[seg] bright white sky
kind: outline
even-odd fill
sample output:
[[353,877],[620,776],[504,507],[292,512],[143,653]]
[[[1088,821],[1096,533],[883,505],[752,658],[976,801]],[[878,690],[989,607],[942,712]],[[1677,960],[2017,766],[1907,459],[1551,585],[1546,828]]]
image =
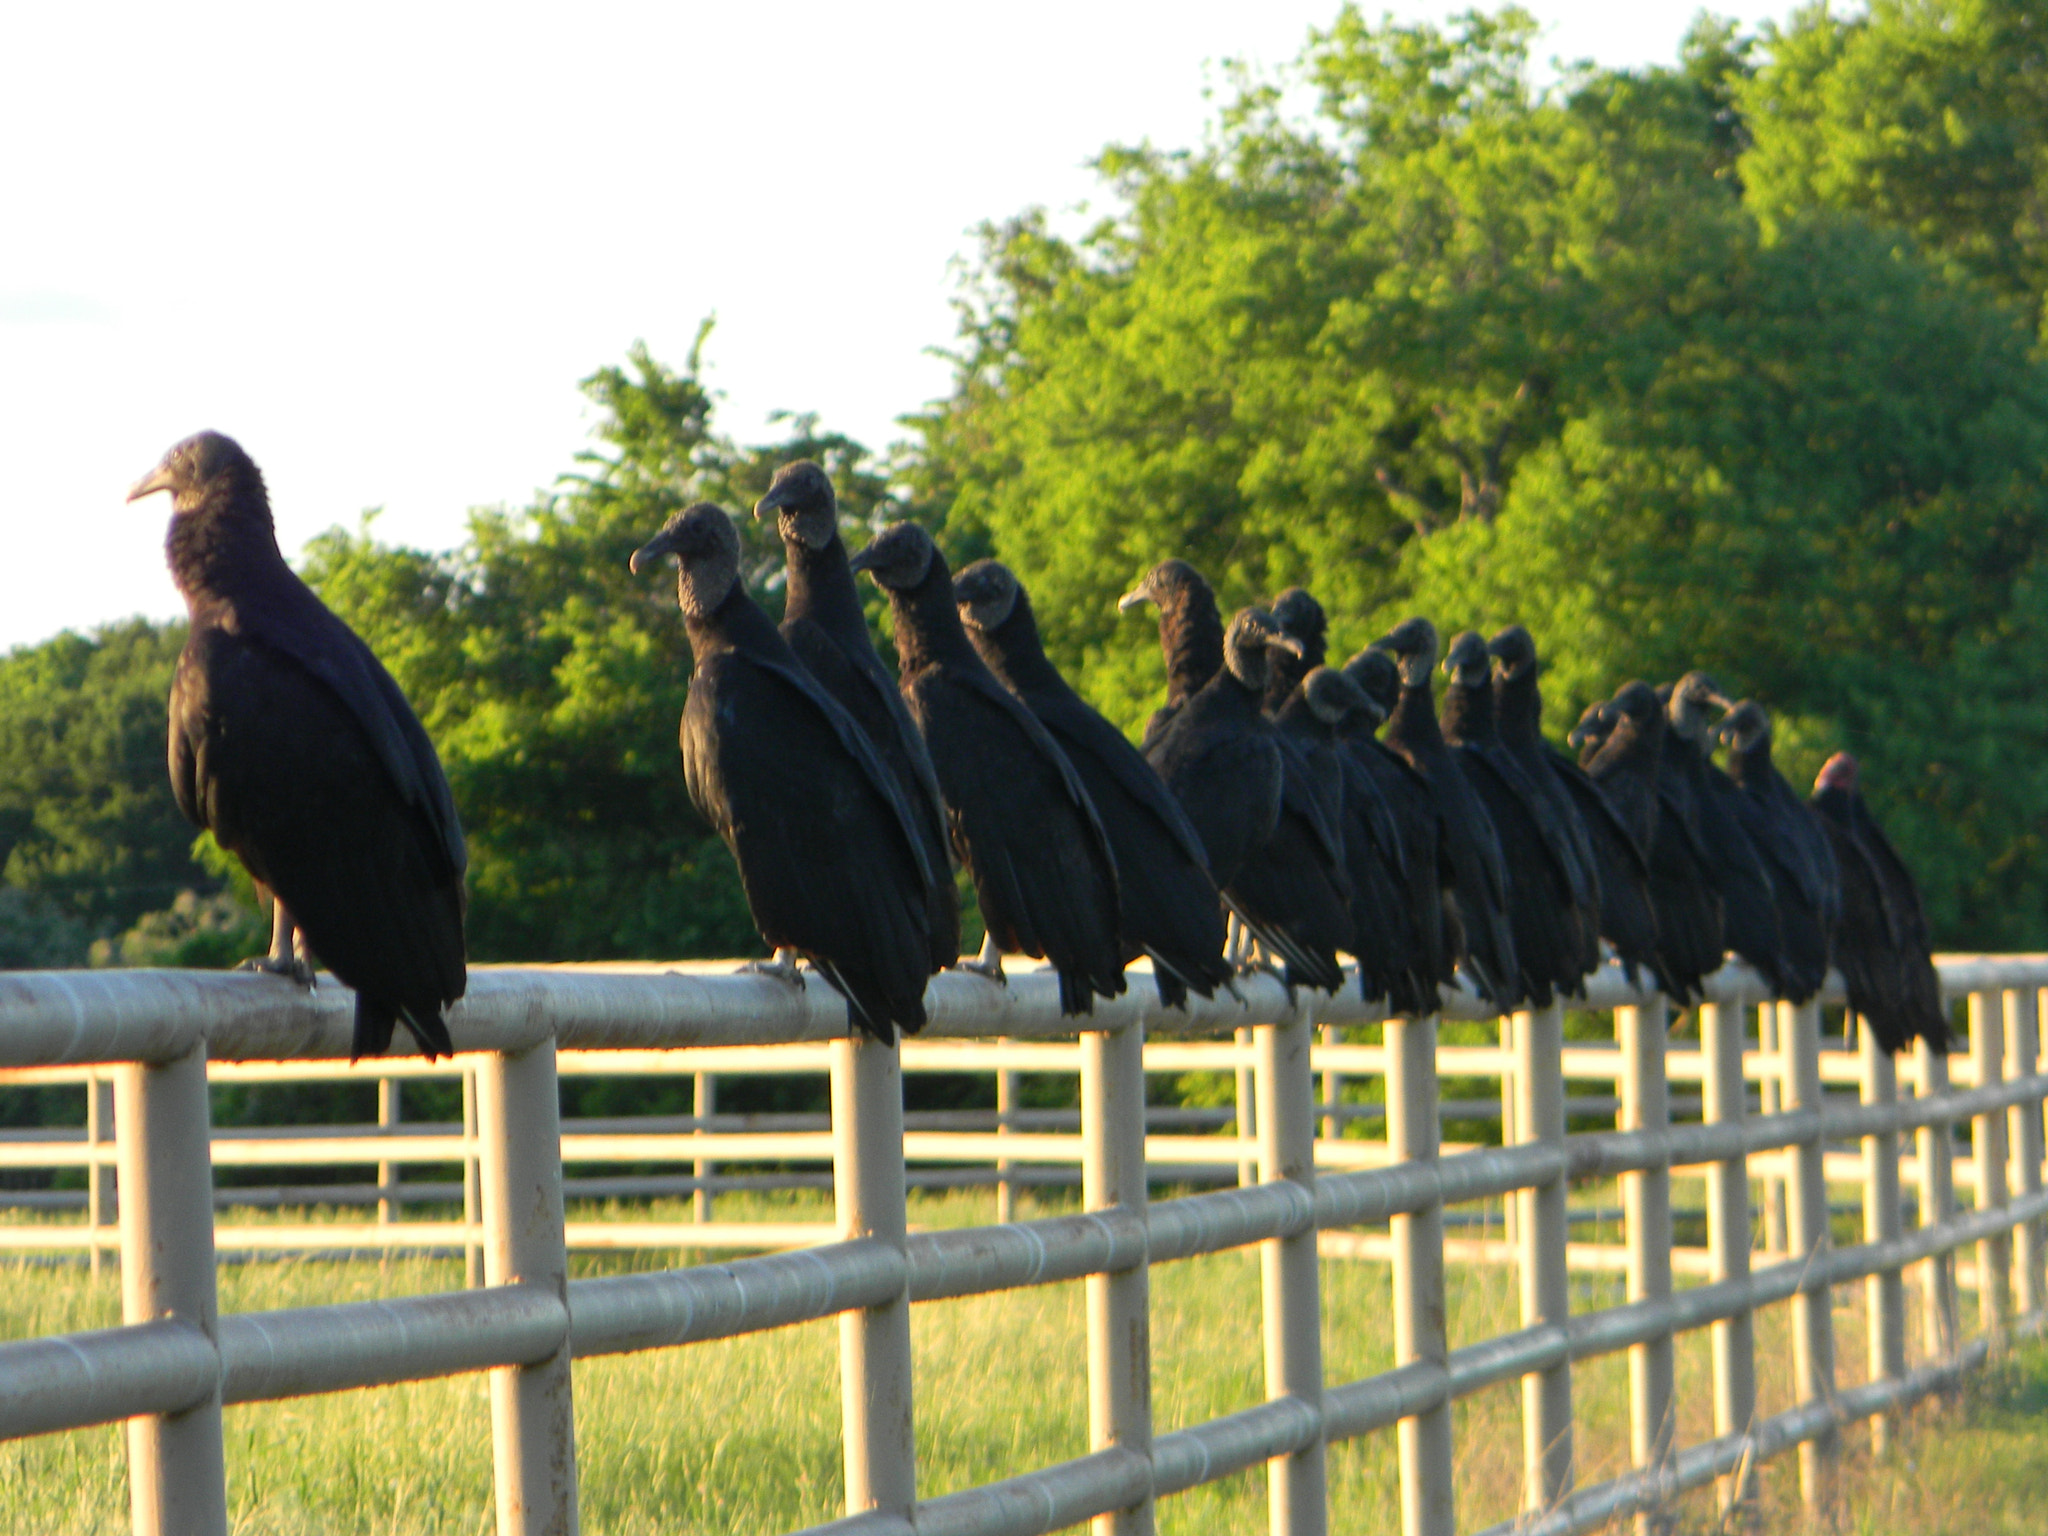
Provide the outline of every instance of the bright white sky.
[[[12,5],[0,44],[0,460],[8,465],[0,578],[0,648],[129,614],[179,611],[160,551],[165,500],[124,507],[123,493],[173,441],[205,426],[235,435],[265,469],[287,554],[317,531],[380,506],[379,537],[438,550],[459,542],[470,506],[524,502],[569,466],[591,423],[575,382],[644,337],[659,358],[679,366],[701,317],[717,314],[707,378],[724,395],[718,423],[743,441],[767,439],[770,411],[801,408],[879,448],[899,435],[893,420],[946,389],[946,368],[925,351],[952,340],[951,269],[977,223],[1037,204],[1068,211],[1097,193],[1084,163],[1109,141],[1188,145],[1200,138],[1217,60],[1281,64],[1336,13],[1337,0],[1040,1],[1023,7],[902,0],[849,4],[292,5]],[[1694,0],[1529,0],[1548,28],[1538,55],[1630,65],[1674,61]],[[1787,0],[1721,0],[1713,9],[1754,22],[1787,11]],[[1465,1],[1392,0],[1397,14],[1443,16]]]

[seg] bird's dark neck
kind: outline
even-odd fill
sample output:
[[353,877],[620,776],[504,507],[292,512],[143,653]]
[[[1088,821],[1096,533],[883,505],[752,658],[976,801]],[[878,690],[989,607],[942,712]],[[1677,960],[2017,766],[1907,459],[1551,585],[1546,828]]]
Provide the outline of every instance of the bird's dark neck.
[[943,557],[934,549],[923,579],[913,588],[889,591],[900,669],[905,676],[938,664],[983,665],[967,636],[954,600],[950,572]]
[[1532,668],[1505,678],[1493,691],[1496,722],[1500,738],[1505,744],[1518,749],[1534,749],[1541,745],[1541,699],[1537,678]]
[[291,574],[277,544],[270,512],[260,492],[254,495],[229,486],[194,508],[174,512],[166,541],[166,553],[174,581],[194,613],[273,588],[279,572]]
[[1731,745],[1728,757],[1729,776],[1740,786],[1747,788],[1765,786],[1769,781],[1773,772],[1770,740],[1766,737],[1745,749]]
[[1020,589],[1010,615],[998,626],[975,633],[975,647],[990,667],[1007,686],[1020,693],[1041,692],[1067,689],[1068,685],[1046,655],[1026,596]]
[[1498,744],[1493,693],[1490,681],[1473,685],[1454,679],[1446,690],[1440,728],[1445,739],[1465,745],[1490,746]]
[[1337,739],[1337,728],[1314,712],[1301,688],[1297,687],[1288,695],[1274,715],[1276,726],[1290,739],[1300,743],[1330,745]]
[[700,663],[710,655],[729,650],[781,659],[789,657],[787,643],[765,613],[752,600],[741,582],[735,582],[727,596],[709,615],[700,618],[685,611],[685,624],[695,660]]
[[1169,704],[1181,703],[1200,690],[1225,667],[1224,629],[1213,593],[1199,586],[1183,593],[1171,612],[1161,610],[1160,639],[1167,675]]
[[1425,682],[1420,684],[1404,684],[1394,709],[1387,722],[1383,739],[1406,754],[1442,752],[1443,738],[1437,719],[1432,687]]
[[866,621],[844,543],[836,534],[824,547],[818,549],[794,540],[786,540],[786,589],[785,624],[807,620],[841,643],[856,638],[868,645]]

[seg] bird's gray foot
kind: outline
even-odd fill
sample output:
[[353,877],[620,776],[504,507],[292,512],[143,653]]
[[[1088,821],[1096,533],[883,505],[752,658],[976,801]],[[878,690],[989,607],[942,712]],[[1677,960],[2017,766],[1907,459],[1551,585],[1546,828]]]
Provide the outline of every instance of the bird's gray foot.
[[273,897],[273,933],[271,949],[267,955],[244,960],[236,969],[286,977],[309,989],[315,986],[314,970],[309,949],[282,901]]
[[793,985],[799,990],[806,989],[806,981],[797,963],[797,954],[793,948],[778,948],[770,960],[745,963],[738,968],[739,974],[756,974],[773,977]]
[[978,956],[972,960],[963,960],[958,963],[957,969],[981,975],[999,985],[1007,986],[1007,980],[1002,965],[1001,952],[992,937],[987,937]]

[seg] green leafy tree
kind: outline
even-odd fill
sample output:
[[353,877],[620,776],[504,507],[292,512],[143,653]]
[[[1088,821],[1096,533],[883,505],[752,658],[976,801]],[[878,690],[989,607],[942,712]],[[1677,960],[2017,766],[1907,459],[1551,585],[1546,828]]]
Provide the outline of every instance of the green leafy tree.
[[1993,292],[2024,306],[2038,325],[2048,287],[2048,29],[2037,0],[1874,0],[1863,14],[1842,15],[1816,4],[1805,7],[1785,27],[1765,29],[1769,62],[1737,94],[1752,142],[1740,169],[1765,229],[1774,232],[1816,206],[1851,211],[1907,236],[1919,251],[1983,281]]

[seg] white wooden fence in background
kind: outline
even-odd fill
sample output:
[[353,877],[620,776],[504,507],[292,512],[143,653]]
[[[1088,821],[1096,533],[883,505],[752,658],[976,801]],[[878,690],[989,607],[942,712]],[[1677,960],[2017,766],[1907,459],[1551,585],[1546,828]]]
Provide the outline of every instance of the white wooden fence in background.
[[[352,999],[247,977],[165,972],[0,973],[0,1067],[112,1067],[124,1326],[0,1345],[0,1436],[127,1420],[137,1531],[225,1532],[221,1405],[490,1370],[499,1530],[565,1532],[577,1528],[571,1359],[731,1336],[839,1314],[847,1519],[816,1529],[868,1535],[1150,1530],[1155,1500],[1265,1462],[1273,1531],[1325,1530],[1324,1446],[1395,1427],[1407,1531],[1452,1531],[1451,1402],[1495,1382],[1523,1381],[1526,1530],[1585,1531],[1715,1480],[1724,1504],[1751,1497],[1756,1464],[1798,1446],[1802,1489],[1818,1503],[1841,1427],[1886,1418],[1970,1367],[2043,1308],[2043,1096],[2037,1017],[2048,957],[1946,957],[1943,988],[1969,1003],[1968,1057],[1915,1056],[1904,1071],[1873,1049],[1822,1051],[1819,1008],[1761,1004],[1755,978],[1732,965],[1715,978],[1696,1051],[1667,1051],[1667,1006],[1603,972],[1587,1006],[1614,1014],[1616,1046],[1564,1044],[1560,1009],[1503,1020],[1500,1047],[1437,1047],[1435,1019],[1386,1021],[1383,1046],[1311,1045],[1315,1024],[1368,1021],[1355,995],[1296,1007],[1267,979],[1193,1015],[1145,1013],[1149,985],[1100,1008],[1075,1047],[1049,977],[1019,974],[1006,989],[953,973],[933,981],[930,1030],[908,1053],[912,1069],[1080,1071],[1082,1214],[931,1233],[906,1228],[906,1162],[1069,1162],[1074,1138],[1030,1129],[905,1131],[898,1053],[850,1039],[835,996],[701,965],[478,969],[450,1025],[475,1084],[473,1129],[404,1136],[404,1161],[478,1163],[472,1222],[342,1226],[350,1246],[416,1242],[481,1247],[482,1288],[381,1302],[219,1316],[210,1163],[384,1163],[385,1216],[396,1218],[395,1138],[210,1136],[207,1064],[331,1062],[347,1054]],[[1092,1454],[943,1498],[916,1499],[908,1305],[1086,1276]],[[569,1283],[560,1150],[573,1163],[831,1158],[837,1240],[765,1257]],[[832,1076],[832,1129],[743,1136],[580,1130],[564,1143],[556,1093],[561,1064],[630,1066],[633,1052],[701,1049],[690,1070],[772,1070],[772,1047]],[[1149,1394],[1148,1266],[1253,1243],[1262,1245],[1267,1403],[1155,1436]],[[1396,1367],[1355,1383],[1325,1384],[1321,1360],[1318,1235],[1328,1248],[1391,1259]],[[1571,1365],[1624,1349],[1630,1360],[1635,1471],[1595,1487],[1573,1488]],[[1245,1063],[1257,1100],[1251,1137],[1147,1135],[1144,1072]],[[1512,1258],[1520,1269],[1523,1328],[1452,1351],[1443,1335],[1445,1258]],[[1438,1072],[1501,1078],[1509,1146],[1452,1150],[1439,1143]],[[1675,1444],[1673,1339],[1712,1329],[1716,1438]],[[1780,1300],[1792,1304],[1797,1406],[1757,1418],[1752,1316]],[[1342,1114],[1317,1094],[1317,1071],[1386,1078],[1386,1141],[1316,1138]],[[1620,1177],[1626,1242],[1618,1253],[1569,1242],[1568,1184]],[[1863,1281],[1870,1338],[1863,1385],[1838,1386],[1829,1290]],[[1515,1205],[1512,1245],[1445,1239],[1445,1206],[1506,1197]],[[1616,1083],[1620,1130],[1566,1136],[1565,1079]],[[1705,1170],[1708,1248],[1673,1251],[1672,1170]],[[644,1237],[730,1246],[815,1241],[816,1231],[680,1222]],[[1575,1261],[1626,1267],[1626,1303],[1572,1315],[1565,1276]],[[1751,1176],[1782,1182],[1784,1240],[1752,1253]],[[1863,1186],[1862,1243],[1837,1247],[1829,1238],[1828,1180]],[[1256,1183],[1153,1202],[1148,1184],[1252,1163]],[[8,1161],[104,1165],[103,1140],[7,1150]],[[1977,1338],[1962,1341],[1956,1250],[1974,1249]],[[14,1246],[97,1245],[85,1224],[10,1230]],[[1905,1280],[1915,1272],[1928,1360],[1908,1368]],[[1700,1082],[1701,1123],[1672,1122],[1670,1082]],[[1250,1027],[1249,1046],[1173,1039]],[[279,1228],[243,1228],[252,1246],[289,1247]],[[1904,1230],[1900,1178],[1916,1186],[1918,1223]],[[304,1065],[215,1069],[301,1076]]]

